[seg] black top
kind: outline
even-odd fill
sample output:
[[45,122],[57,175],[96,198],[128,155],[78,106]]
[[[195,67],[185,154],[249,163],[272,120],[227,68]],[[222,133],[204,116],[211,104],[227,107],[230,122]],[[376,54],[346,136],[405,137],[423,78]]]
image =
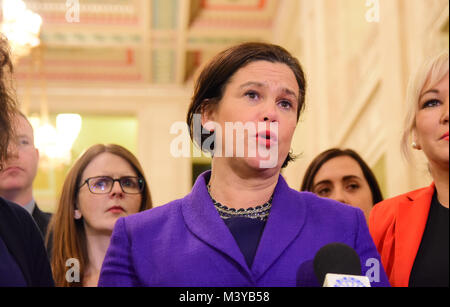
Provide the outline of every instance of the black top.
[[269,200],[269,201],[262,205],[245,209],[239,209],[229,208],[226,206],[219,203],[212,197],[209,184],[207,185],[208,192],[218,213],[229,229],[241,251],[249,268],[251,268],[253,263],[256,252],[265,226],[271,210],[272,205],[273,195]]
[[261,237],[265,226],[266,222],[259,219],[255,219],[242,217],[231,217],[233,218],[223,219],[225,223],[228,227],[240,249],[244,257],[249,268],[251,268],[259,243]]
[[433,196],[425,229],[418,252],[415,259],[409,281],[409,287],[449,287],[449,209],[442,206],[438,201],[436,191]]
[[[41,234],[32,217],[25,209],[20,206],[7,201],[0,197],[0,237],[8,251],[8,253],[20,269],[27,286],[53,286],[54,284],[50,266],[44,244]],[[1,285],[7,285],[11,275],[7,277],[0,275]],[[19,275],[14,277],[20,278]]]

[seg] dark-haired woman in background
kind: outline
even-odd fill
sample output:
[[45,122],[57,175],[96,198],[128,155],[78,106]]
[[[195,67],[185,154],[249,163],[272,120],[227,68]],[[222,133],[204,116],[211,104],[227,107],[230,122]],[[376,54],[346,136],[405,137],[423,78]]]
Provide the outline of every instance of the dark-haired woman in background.
[[350,149],[344,149],[332,148],[321,153],[311,162],[305,173],[301,187],[301,191],[311,191],[319,196],[330,198],[359,208],[364,212],[367,222],[373,206],[377,203],[383,200],[381,191],[375,176],[365,161],[361,158],[359,154]]
[[[202,72],[197,82],[193,99],[187,116],[192,138],[206,151],[213,151],[212,171],[200,174],[189,196],[164,205],[117,221],[99,280],[99,286],[293,286],[298,285],[320,286],[313,274],[296,275],[300,266],[312,260],[319,249],[330,242],[342,242],[356,250],[361,260],[363,275],[368,269],[366,262],[369,258],[379,259],[361,210],[307,193],[301,193],[290,188],[280,174],[281,170],[290,160],[289,152],[294,131],[304,105],[306,84],[302,69],[297,60],[281,47],[262,43],[246,43],[228,49],[216,56]],[[248,127],[239,137],[234,138],[232,133],[219,134],[231,125]],[[193,127],[199,115],[203,129],[214,130],[214,134],[196,135]],[[388,285],[387,278],[381,268],[379,280],[371,285]],[[234,151],[228,152],[219,144],[231,144]],[[243,143],[244,155],[238,154],[238,147]],[[249,153],[255,144],[258,152]]]
[[[53,286],[53,281],[50,267],[42,238],[40,232],[30,214],[24,209],[18,205],[11,203],[0,197],[0,287],[33,286]],[[11,122],[16,110],[14,98],[9,86],[11,75],[13,69],[7,41],[0,34],[0,169],[2,169],[3,164],[7,157],[8,145],[10,139],[13,134]]]

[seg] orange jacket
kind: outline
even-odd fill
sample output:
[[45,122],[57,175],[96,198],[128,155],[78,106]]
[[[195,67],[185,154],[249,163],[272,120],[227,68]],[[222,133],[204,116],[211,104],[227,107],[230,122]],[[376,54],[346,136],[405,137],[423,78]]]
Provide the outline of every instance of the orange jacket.
[[423,236],[435,187],[434,183],[428,187],[423,188],[385,200],[375,205],[371,212],[369,219],[369,229],[379,253],[387,275],[392,286],[408,287],[410,274]]

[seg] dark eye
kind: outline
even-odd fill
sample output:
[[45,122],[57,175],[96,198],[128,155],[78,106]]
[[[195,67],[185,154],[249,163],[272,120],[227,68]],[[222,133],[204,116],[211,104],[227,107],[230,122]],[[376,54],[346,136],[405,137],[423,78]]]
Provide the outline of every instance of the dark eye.
[[358,184],[354,183],[350,184],[346,186],[347,190],[354,191],[358,189],[359,189],[360,186]]
[[254,100],[259,98],[259,94],[257,92],[253,91],[247,91],[245,94],[245,96],[249,97],[250,99]]
[[107,178],[102,177],[98,178],[94,178],[91,183],[91,187],[97,190],[105,190],[108,186],[110,184],[110,180]]
[[132,178],[124,178],[120,180],[123,187],[127,187],[134,188],[138,186],[138,183],[136,179]]
[[279,104],[282,108],[286,109],[290,109],[292,107],[292,103],[290,101],[284,100],[282,101],[280,101]]
[[29,139],[20,139],[19,142],[20,145],[28,145],[31,143],[27,140]]
[[430,107],[434,107],[440,105],[441,103],[442,102],[436,99],[432,99],[427,101],[422,105],[422,109]]
[[331,190],[330,188],[321,188],[323,189],[319,189],[316,193],[318,195],[322,197],[327,197],[329,194],[330,196]]

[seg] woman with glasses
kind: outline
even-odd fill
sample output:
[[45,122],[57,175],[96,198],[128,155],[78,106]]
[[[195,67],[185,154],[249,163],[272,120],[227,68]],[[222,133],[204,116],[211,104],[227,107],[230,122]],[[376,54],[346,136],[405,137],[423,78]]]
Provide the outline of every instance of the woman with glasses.
[[52,255],[51,264],[55,282],[57,286],[96,286],[105,254],[107,250],[114,225],[118,218],[134,214],[152,207],[150,192],[141,166],[136,157],[126,149],[118,145],[105,145],[99,144],[91,147],[77,160],[67,176],[63,186],[58,208],[51,221],[47,238],[47,242]]

